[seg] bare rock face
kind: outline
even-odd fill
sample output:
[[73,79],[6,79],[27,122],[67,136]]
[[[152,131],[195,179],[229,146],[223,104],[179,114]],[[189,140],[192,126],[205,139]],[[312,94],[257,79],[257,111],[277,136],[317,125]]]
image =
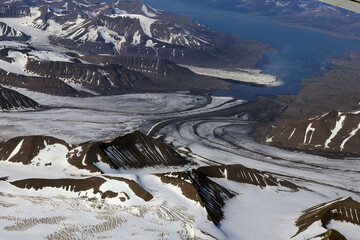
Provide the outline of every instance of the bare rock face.
[[217,226],[223,218],[223,208],[226,200],[234,196],[230,191],[203,175],[190,172],[171,172],[173,173],[161,174],[157,175],[163,183],[170,184],[176,186],[180,188],[184,196],[201,204],[201,206],[205,208],[208,214],[208,218]]
[[37,102],[13,90],[8,89],[0,86],[0,110],[3,111],[32,111],[41,110],[42,108]]
[[113,56],[101,55],[95,58],[93,56],[89,56],[83,57],[83,59],[102,65],[115,64],[119,64],[127,68],[127,69],[143,73],[144,74],[156,75],[164,77],[168,76],[169,77],[176,77],[180,75],[189,77],[190,76],[195,76],[195,74],[187,68],[178,65],[168,59],[162,58],[150,58],[131,56]]
[[[320,204],[303,211],[303,213],[296,222],[296,225],[299,229],[295,236],[306,230],[314,223],[320,221],[323,228],[327,229],[327,225],[332,221],[337,221],[349,223],[356,225],[360,228],[360,203],[354,200],[350,197],[343,197],[335,200],[331,202],[325,203]],[[347,239],[340,233],[330,228],[328,231],[316,237],[321,237],[321,239]]]
[[241,183],[249,184],[257,186],[261,188],[265,188],[268,186],[281,186],[286,187],[295,191],[299,190],[298,186],[290,182],[277,177],[272,174],[265,172],[260,171],[256,169],[253,169],[237,164],[233,165],[212,166],[200,167],[195,171],[199,174],[204,175],[208,177],[219,178],[225,178],[229,180],[234,181]]

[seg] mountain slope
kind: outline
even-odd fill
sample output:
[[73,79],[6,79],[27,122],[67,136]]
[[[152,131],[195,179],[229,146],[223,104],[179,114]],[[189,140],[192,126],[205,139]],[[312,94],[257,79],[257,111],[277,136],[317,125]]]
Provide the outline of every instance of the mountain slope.
[[[250,1],[244,0],[227,0],[221,1],[201,0],[197,2],[209,7],[218,8],[244,13],[250,13],[258,15],[265,16],[278,21],[281,23],[288,24],[310,28],[329,34],[347,38],[359,39],[360,35],[360,30],[358,24],[360,18],[359,14],[316,0],[317,1],[305,0],[269,0],[265,1],[261,0],[254,0]],[[187,0],[181,0],[190,3],[193,1]]]
[[72,146],[62,140],[51,137],[43,136],[34,136],[16,137],[0,143],[0,161],[20,162],[26,165],[55,166],[55,167],[66,163],[78,169],[83,169],[90,172],[105,172],[111,170],[134,168],[154,167],[163,166],[181,166],[185,165],[189,162],[183,158],[176,152],[166,145],[137,131],[108,141],[84,143],[78,146]]
[[[354,200],[350,197],[343,197],[330,202],[320,204],[305,210],[304,210],[302,215],[298,219],[296,223],[299,229],[295,236],[305,231],[306,232],[310,226],[314,224],[319,221],[319,224],[325,229],[329,228],[330,223],[339,222],[351,224],[354,228],[360,229],[360,222],[358,213],[360,212],[360,203]],[[333,229],[329,229],[324,233],[318,236],[314,236],[314,238],[318,238],[326,240],[331,239],[337,239],[341,240],[346,239],[342,234],[337,231]],[[350,231],[346,231],[346,235],[349,236]]]
[[0,86],[0,110],[3,111],[30,111],[41,110],[42,108],[37,102],[13,90],[8,89]]
[[258,141],[275,146],[310,151],[314,153],[336,155],[352,154],[360,155],[359,144],[359,125],[360,121],[359,114],[360,90],[358,78],[360,71],[359,65],[360,59],[360,53],[348,53],[344,57],[334,58],[330,71],[318,77],[302,80],[307,85],[296,95],[287,95],[279,96],[270,102],[265,98],[260,98],[257,106],[262,106],[262,117],[265,119],[255,131],[253,135]]
[[[203,66],[228,66],[234,65],[244,67],[251,67],[261,58],[262,54],[268,47],[264,44],[225,35],[214,31],[185,17],[165,12],[146,5],[137,0],[125,1],[112,1],[102,2],[96,1],[84,2],[75,2],[67,0],[53,2],[43,1],[37,1],[30,5],[25,1],[13,2],[14,8],[26,9],[22,18],[15,12],[6,18],[0,17],[0,21],[15,29],[20,29],[25,34],[29,34],[31,38],[30,42],[34,45],[49,44],[60,46],[68,49],[96,55],[101,54],[108,54],[168,58],[178,63]],[[18,19],[15,23],[11,17]]]

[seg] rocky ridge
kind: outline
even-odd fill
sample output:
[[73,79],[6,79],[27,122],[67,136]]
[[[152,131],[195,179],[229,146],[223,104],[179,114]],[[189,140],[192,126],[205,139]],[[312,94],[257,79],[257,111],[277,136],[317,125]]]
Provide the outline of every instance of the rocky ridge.
[[43,109],[43,107],[35,101],[13,90],[6,88],[0,86],[0,110],[3,111],[34,111]]

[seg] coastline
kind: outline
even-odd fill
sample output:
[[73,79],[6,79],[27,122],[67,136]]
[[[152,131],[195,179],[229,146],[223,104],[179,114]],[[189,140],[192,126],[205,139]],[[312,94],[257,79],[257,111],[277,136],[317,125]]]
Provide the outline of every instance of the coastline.
[[[328,71],[319,76],[300,80],[305,86],[297,95],[278,95],[273,99],[261,96],[253,103],[249,103],[255,110],[255,106],[260,110],[254,113],[254,118],[258,119],[259,123],[254,129],[252,135],[257,142],[283,148],[303,151],[321,155],[358,155],[360,150],[350,147],[339,152],[339,146],[330,148],[320,146],[319,142],[325,142],[329,138],[330,132],[338,118],[335,113],[342,114],[351,114],[347,116],[350,122],[351,116],[357,115],[350,112],[359,109],[359,94],[360,88],[357,78],[360,74],[360,69],[356,63],[360,63],[360,53],[351,52],[342,57],[333,58],[331,66]],[[306,127],[312,122],[316,123],[316,119],[322,121],[322,125],[316,125],[317,133],[312,141],[304,143],[307,132]],[[288,131],[294,131],[289,136]],[[333,114],[335,119],[331,118]],[[329,128],[326,122],[329,122]],[[346,134],[345,131],[340,134]],[[347,138],[345,135],[341,138]],[[325,117],[328,113],[329,117]],[[351,132],[351,128],[347,131]]]

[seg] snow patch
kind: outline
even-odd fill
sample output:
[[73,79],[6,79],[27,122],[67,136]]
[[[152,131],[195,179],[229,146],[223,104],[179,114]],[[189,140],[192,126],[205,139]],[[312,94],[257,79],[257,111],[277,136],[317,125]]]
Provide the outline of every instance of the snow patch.
[[21,140],[18,144],[14,149],[6,161],[10,160],[10,159],[18,153],[21,148],[22,145],[24,140]]
[[344,116],[343,114],[341,117],[340,115],[340,119],[336,122],[334,129],[331,130],[331,134],[329,138],[327,139],[325,143],[324,148],[329,148],[329,144],[330,144],[332,139],[336,136],[343,126],[344,122],[346,118],[345,114]]
[[[312,124],[314,123],[310,123],[307,127],[306,130],[303,143],[305,144],[309,143],[307,144],[310,144],[314,133],[316,129],[314,128],[312,128]],[[311,132],[311,134],[309,138],[308,137],[308,133]]]
[[152,17],[157,17],[157,15],[149,11],[146,5],[144,4],[143,4],[141,9],[144,14],[148,17],[154,18]]

